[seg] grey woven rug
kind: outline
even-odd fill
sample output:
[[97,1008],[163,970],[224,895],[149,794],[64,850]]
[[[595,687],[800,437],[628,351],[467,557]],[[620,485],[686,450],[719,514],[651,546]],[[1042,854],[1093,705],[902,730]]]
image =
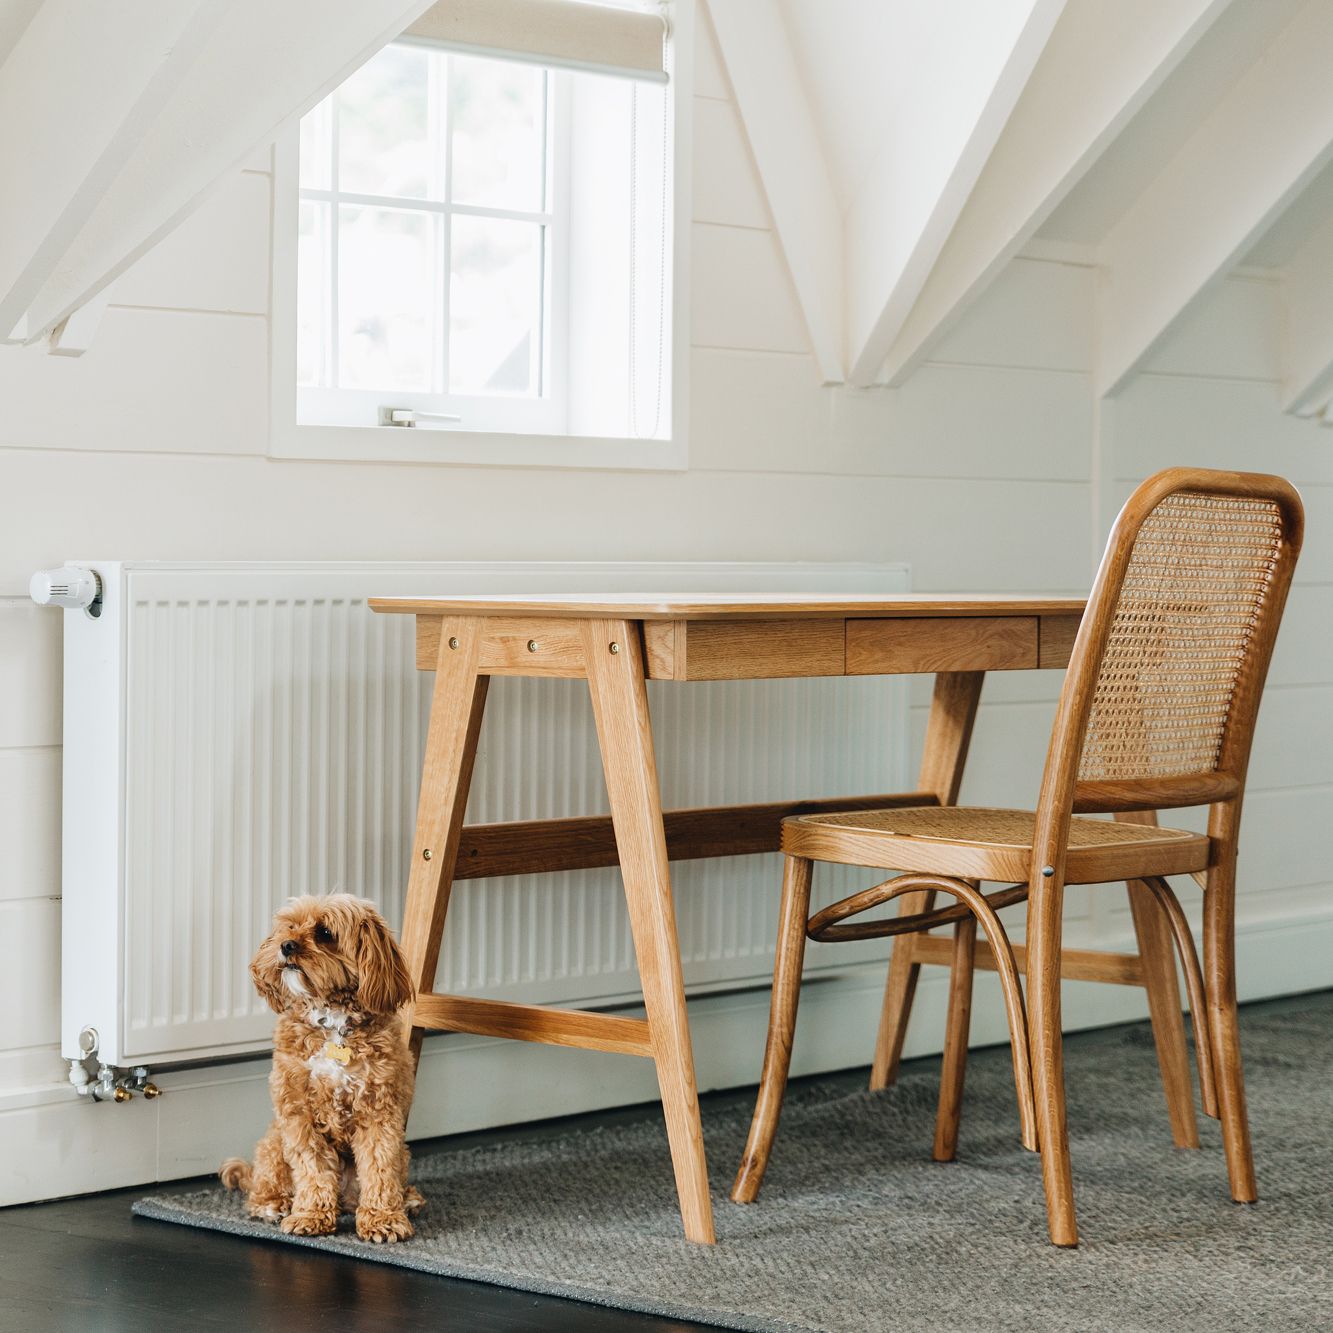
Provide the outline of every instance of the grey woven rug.
[[1217,1124],[1203,1119],[1201,1152],[1172,1150],[1149,1031],[1142,1026],[1074,1036],[1066,1046],[1074,1168],[1083,1244],[1073,1252],[1047,1245],[1038,1159],[1018,1146],[1007,1050],[976,1052],[969,1070],[960,1159],[946,1166],[928,1160],[937,1080],[934,1061],[915,1065],[886,1095],[847,1090],[846,1080],[793,1087],[761,1201],[741,1208],[725,1198],[747,1127],[750,1100],[728,1096],[704,1107],[719,1243],[710,1250],[681,1240],[663,1129],[658,1118],[489,1146],[440,1147],[417,1156],[413,1175],[430,1204],[411,1243],[371,1248],[347,1232],[319,1240],[292,1239],[246,1218],[239,1197],[216,1189],[144,1199],[133,1207],[139,1215],[321,1249],[359,1258],[742,1330],[860,1330],[1301,1330],[1333,1327],[1333,993],[1248,1010],[1243,1026],[1261,1203],[1249,1208],[1230,1203]]

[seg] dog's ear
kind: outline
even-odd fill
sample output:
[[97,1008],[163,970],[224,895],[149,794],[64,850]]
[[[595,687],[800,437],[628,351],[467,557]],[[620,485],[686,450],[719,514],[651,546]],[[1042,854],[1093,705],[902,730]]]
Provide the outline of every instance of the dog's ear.
[[286,1007],[286,999],[281,982],[281,969],[280,956],[272,934],[261,943],[250,965],[250,973],[257,991],[275,1013],[283,1013]]
[[403,955],[382,917],[368,905],[357,930],[356,953],[359,999],[368,1011],[378,1013],[393,1013],[413,999],[415,991]]

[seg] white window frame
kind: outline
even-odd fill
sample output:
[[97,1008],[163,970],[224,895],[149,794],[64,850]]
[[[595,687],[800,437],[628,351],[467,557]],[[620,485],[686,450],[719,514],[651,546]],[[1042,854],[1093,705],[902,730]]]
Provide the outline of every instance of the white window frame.
[[[694,0],[676,0],[672,7],[672,67],[668,95],[673,137],[672,236],[671,438],[662,439],[381,426],[302,424],[297,421],[296,341],[299,180],[299,125],[294,121],[278,138],[274,153],[270,349],[270,457],[307,460],[677,471],[688,467],[690,233],[692,214],[692,135]],[[392,394],[393,406],[425,406],[425,395]],[[515,405],[532,407],[533,400],[514,399]]]
[[[379,407],[410,408],[425,413],[457,414],[465,421],[483,422],[486,433],[507,430],[528,434],[565,434],[567,421],[568,236],[569,218],[569,116],[568,71],[549,68],[544,89],[544,122],[546,145],[542,209],[527,212],[455,202],[447,168],[443,198],[412,198],[299,186],[299,198],[316,200],[332,206],[332,225],[338,226],[337,206],[347,204],[445,217],[466,216],[507,219],[542,225],[544,243],[542,313],[536,381],[546,387],[542,394],[467,395],[449,392],[444,385],[432,392],[298,386],[298,402],[317,403],[319,419],[333,426],[357,424],[339,417],[355,415],[363,423],[375,420]],[[398,42],[432,49],[431,44],[407,36]],[[336,278],[332,298],[336,312],[338,296]],[[447,144],[448,129],[441,124],[441,136]],[[331,323],[336,336],[337,314]]]

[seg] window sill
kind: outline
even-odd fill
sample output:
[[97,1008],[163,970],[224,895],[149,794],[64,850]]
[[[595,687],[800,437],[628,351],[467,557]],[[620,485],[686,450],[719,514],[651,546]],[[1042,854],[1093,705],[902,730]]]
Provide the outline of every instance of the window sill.
[[276,458],[369,463],[437,464],[467,466],[618,470],[685,471],[689,462],[685,439],[656,440],[444,430],[426,428],[308,425],[292,424],[282,429],[275,424],[271,433],[269,455]]

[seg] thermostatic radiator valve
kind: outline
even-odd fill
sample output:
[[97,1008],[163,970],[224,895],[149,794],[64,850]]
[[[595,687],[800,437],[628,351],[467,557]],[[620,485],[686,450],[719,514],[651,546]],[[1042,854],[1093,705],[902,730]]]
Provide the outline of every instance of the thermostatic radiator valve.
[[69,609],[93,609],[100,603],[102,590],[100,578],[94,570],[75,566],[65,566],[58,569],[39,571],[33,575],[30,584],[30,596],[36,604],[54,606]]

